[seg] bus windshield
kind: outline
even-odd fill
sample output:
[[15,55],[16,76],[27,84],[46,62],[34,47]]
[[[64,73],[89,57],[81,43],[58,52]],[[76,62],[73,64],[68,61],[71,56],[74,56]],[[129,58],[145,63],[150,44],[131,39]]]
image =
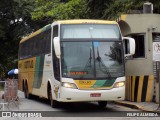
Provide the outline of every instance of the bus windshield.
[[87,38],[98,38],[100,39],[105,38],[105,39],[107,38],[112,39],[110,38],[114,39],[118,39],[120,38],[120,34],[118,26],[115,24],[79,24],[81,25],[75,24],[71,24],[73,25],[62,25],[61,28],[61,38],[64,39],[69,39],[82,38],[80,39]]
[[95,79],[110,78],[124,76],[124,66],[123,59],[122,42],[120,41],[110,41],[105,42],[103,41],[99,41],[93,42],[95,41],[86,42],[66,41],[62,41],[64,42],[61,42],[61,48],[62,56],[61,54],[62,66],[62,77],[67,77],[77,79]]

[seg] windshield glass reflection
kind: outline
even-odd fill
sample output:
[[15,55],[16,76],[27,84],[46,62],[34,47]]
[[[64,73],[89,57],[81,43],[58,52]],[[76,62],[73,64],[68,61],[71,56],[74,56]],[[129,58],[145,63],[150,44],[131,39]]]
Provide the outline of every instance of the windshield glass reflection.
[[122,53],[122,47],[121,42],[63,42],[61,43],[62,57],[62,76],[65,77],[69,77],[77,79],[86,79],[84,78],[91,79],[96,79],[107,78],[124,76],[124,67]]

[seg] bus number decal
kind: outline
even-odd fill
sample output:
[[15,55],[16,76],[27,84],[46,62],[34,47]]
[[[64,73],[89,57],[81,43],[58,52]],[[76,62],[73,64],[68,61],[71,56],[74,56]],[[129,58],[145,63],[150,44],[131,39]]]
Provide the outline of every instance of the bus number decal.
[[84,80],[86,81],[83,80],[78,82],[80,83],[79,84],[87,85],[91,85],[92,83],[93,82],[89,81]]

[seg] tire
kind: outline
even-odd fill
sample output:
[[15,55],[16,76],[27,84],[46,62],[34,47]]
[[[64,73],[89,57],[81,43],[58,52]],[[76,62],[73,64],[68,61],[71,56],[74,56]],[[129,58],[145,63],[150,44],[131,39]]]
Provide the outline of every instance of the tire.
[[26,99],[27,97],[27,96],[28,92],[27,94],[28,89],[26,85],[24,85],[24,95]]
[[107,101],[100,101],[99,102],[98,101],[99,107],[104,108],[106,108],[107,104]]
[[31,99],[31,94],[29,94],[27,82],[24,86],[24,94],[25,98]]
[[59,102],[55,100],[51,99],[54,97],[52,97],[52,93],[50,89],[49,96],[50,104],[52,108],[58,108],[59,106]]

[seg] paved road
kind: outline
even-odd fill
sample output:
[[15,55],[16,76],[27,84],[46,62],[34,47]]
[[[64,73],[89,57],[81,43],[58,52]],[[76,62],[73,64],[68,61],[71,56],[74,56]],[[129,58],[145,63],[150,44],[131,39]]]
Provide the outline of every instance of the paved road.
[[104,109],[100,108],[96,102],[88,103],[65,103],[61,104],[60,108],[51,108],[50,105],[47,100],[43,99],[39,99],[36,97],[33,99],[25,99],[22,92],[19,92],[20,99],[19,103],[20,104],[16,106],[14,103],[11,103],[9,107],[9,110],[6,109],[7,111],[18,111],[19,113],[25,111],[35,112],[42,111],[50,111],[52,112],[41,113],[43,114],[42,117],[45,113],[45,115],[50,114],[48,115],[53,115],[56,117],[50,117],[44,118],[46,117],[38,118],[26,118],[24,117],[0,118],[0,120],[42,120],[72,120],[74,119],[79,120],[83,119],[84,120],[129,120],[127,119],[132,120],[144,120],[148,119],[157,120],[159,119],[156,117],[145,118],[127,117],[129,118],[121,117],[122,118],[116,117],[116,115],[121,116],[121,114],[124,114],[124,116],[129,112],[138,112],[139,110],[134,109],[118,105],[115,104],[111,102],[108,103],[107,108]]
[[60,107],[58,108],[51,108],[50,104],[49,103],[46,99],[42,99],[42,98],[35,97],[32,99],[25,99],[24,96],[23,92],[19,92],[20,99],[17,106],[13,103],[10,104],[9,108],[10,109],[6,108],[7,112],[8,110],[15,111],[13,110],[24,111],[76,111],[81,112],[86,111],[91,112],[98,111],[105,112],[122,111],[140,111],[135,109],[134,109],[118,105],[113,103],[114,102],[109,102],[107,106],[107,108],[103,109],[99,107],[97,102],[87,102],[71,103],[61,103]]

